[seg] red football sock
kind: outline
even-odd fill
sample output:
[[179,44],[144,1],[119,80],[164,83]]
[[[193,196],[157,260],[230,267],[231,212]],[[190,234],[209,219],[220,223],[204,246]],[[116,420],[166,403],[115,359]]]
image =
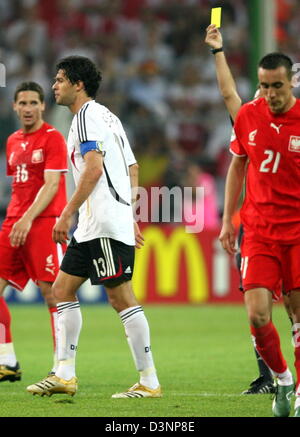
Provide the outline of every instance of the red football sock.
[[56,350],[56,336],[57,318],[57,308],[55,307],[51,307],[53,308],[49,308],[51,323],[52,334],[53,342],[53,346],[55,352]]
[[296,389],[297,395],[300,395],[299,388],[300,390],[300,344],[299,346],[295,346],[295,360],[294,364],[295,364],[297,378],[296,385]]
[[259,328],[255,328],[254,326],[250,326],[252,335],[255,337],[256,347],[257,351],[268,366],[271,370],[278,374],[285,372],[287,369],[287,364],[282,354],[280,346],[280,341],[279,336],[275,327],[271,321],[268,324]]
[[11,317],[9,309],[4,297],[0,297],[0,342],[1,344],[6,343],[10,343],[12,342],[12,338],[10,329],[11,323]]

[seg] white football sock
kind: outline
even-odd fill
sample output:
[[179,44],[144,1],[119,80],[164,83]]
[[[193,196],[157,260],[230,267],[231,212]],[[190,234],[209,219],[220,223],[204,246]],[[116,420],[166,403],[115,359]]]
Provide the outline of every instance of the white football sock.
[[150,343],[150,334],[148,322],[144,314],[144,312],[141,306],[135,306],[122,311],[119,314],[120,317],[124,326],[127,339],[137,369],[140,373],[140,383],[152,389],[156,388],[160,385],[157,377],[152,355]]
[[1,343],[0,346],[0,365],[7,365],[11,367],[13,367],[16,365],[17,361],[14,349],[13,343]]
[[51,370],[51,373],[55,373],[57,369],[58,365],[58,346],[57,348],[58,340],[57,338],[58,334],[58,315],[57,311],[49,313],[52,320],[54,331],[55,340],[54,338],[55,346],[55,348],[53,356],[53,366]]
[[58,328],[57,343],[58,361],[59,359],[58,367],[55,374],[59,377],[68,380],[75,376],[75,361],[78,342],[79,337],[82,325],[82,317],[79,302],[75,301],[76,302],[64,302],[57,304],[58,314]]
[[278,374],[277,373],[278,381],[278,385],[285,386],[294,384],[293,383],[293,378],[292,374],[288,368],[285,372]]

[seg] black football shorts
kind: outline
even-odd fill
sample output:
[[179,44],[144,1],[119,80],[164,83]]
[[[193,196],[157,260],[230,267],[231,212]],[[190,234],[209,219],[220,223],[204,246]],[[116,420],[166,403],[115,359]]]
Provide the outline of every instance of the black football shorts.
[[85,278],[90,278],[92,285],[103,285],[109,288],[113,288],[124,282],[131,280],[133,272],[135,248],[119,241],[104,237],[99,238],[84,242],[79,243],[72,237],[59,269],[68,274]]

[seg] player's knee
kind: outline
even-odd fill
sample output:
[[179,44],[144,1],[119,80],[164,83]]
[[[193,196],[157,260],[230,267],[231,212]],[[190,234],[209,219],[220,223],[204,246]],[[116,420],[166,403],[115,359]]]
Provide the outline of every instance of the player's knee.
[[65,297],[63,288],[59,286],[59,284],[54,283],[52,287],[52,293],[57,302],[58,302],[63,298]]
[[115,310],[118,313],[128,308],[133,307],[138,305],[137,301],[134,299],[130,298],[127,296],[123,296],[121,295],[108,293],[108,300],[110,304]]
[[256,328],[259,328],[265,325],[270,321],[270,317],[269,314],[256,311],[250,311],[249,314],[249,318],[250,324]]

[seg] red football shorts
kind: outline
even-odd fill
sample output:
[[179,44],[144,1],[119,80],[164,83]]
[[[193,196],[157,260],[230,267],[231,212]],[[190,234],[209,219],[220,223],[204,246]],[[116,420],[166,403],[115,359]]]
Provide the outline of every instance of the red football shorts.
[[57,275],[66,247],[55,243],[52,239],[52,231],[57,219],[54,217],[44,217],[42,218],[36,218],[33,223],[24,245],[19,247],[12,247],[10,243],[9,236],[13,225],[19,218],[6,218],[2,225],[0,233],[0,277],[7,280],[17,289],[21,291],[26,285],[30,278],[36,283],[42,281],[53,283]]
[[291,290],[300,288],[300,271],[299,267],[300,253],[300,244],[291,245],[287,245],[257,241],[252,238],[247,238],[244,234],[241,246],[242,261],[241,264],[241,277],[244,291],[255,288],[266,288],[272,292],[274,300],[278,300],[283,292],[287,295]]

